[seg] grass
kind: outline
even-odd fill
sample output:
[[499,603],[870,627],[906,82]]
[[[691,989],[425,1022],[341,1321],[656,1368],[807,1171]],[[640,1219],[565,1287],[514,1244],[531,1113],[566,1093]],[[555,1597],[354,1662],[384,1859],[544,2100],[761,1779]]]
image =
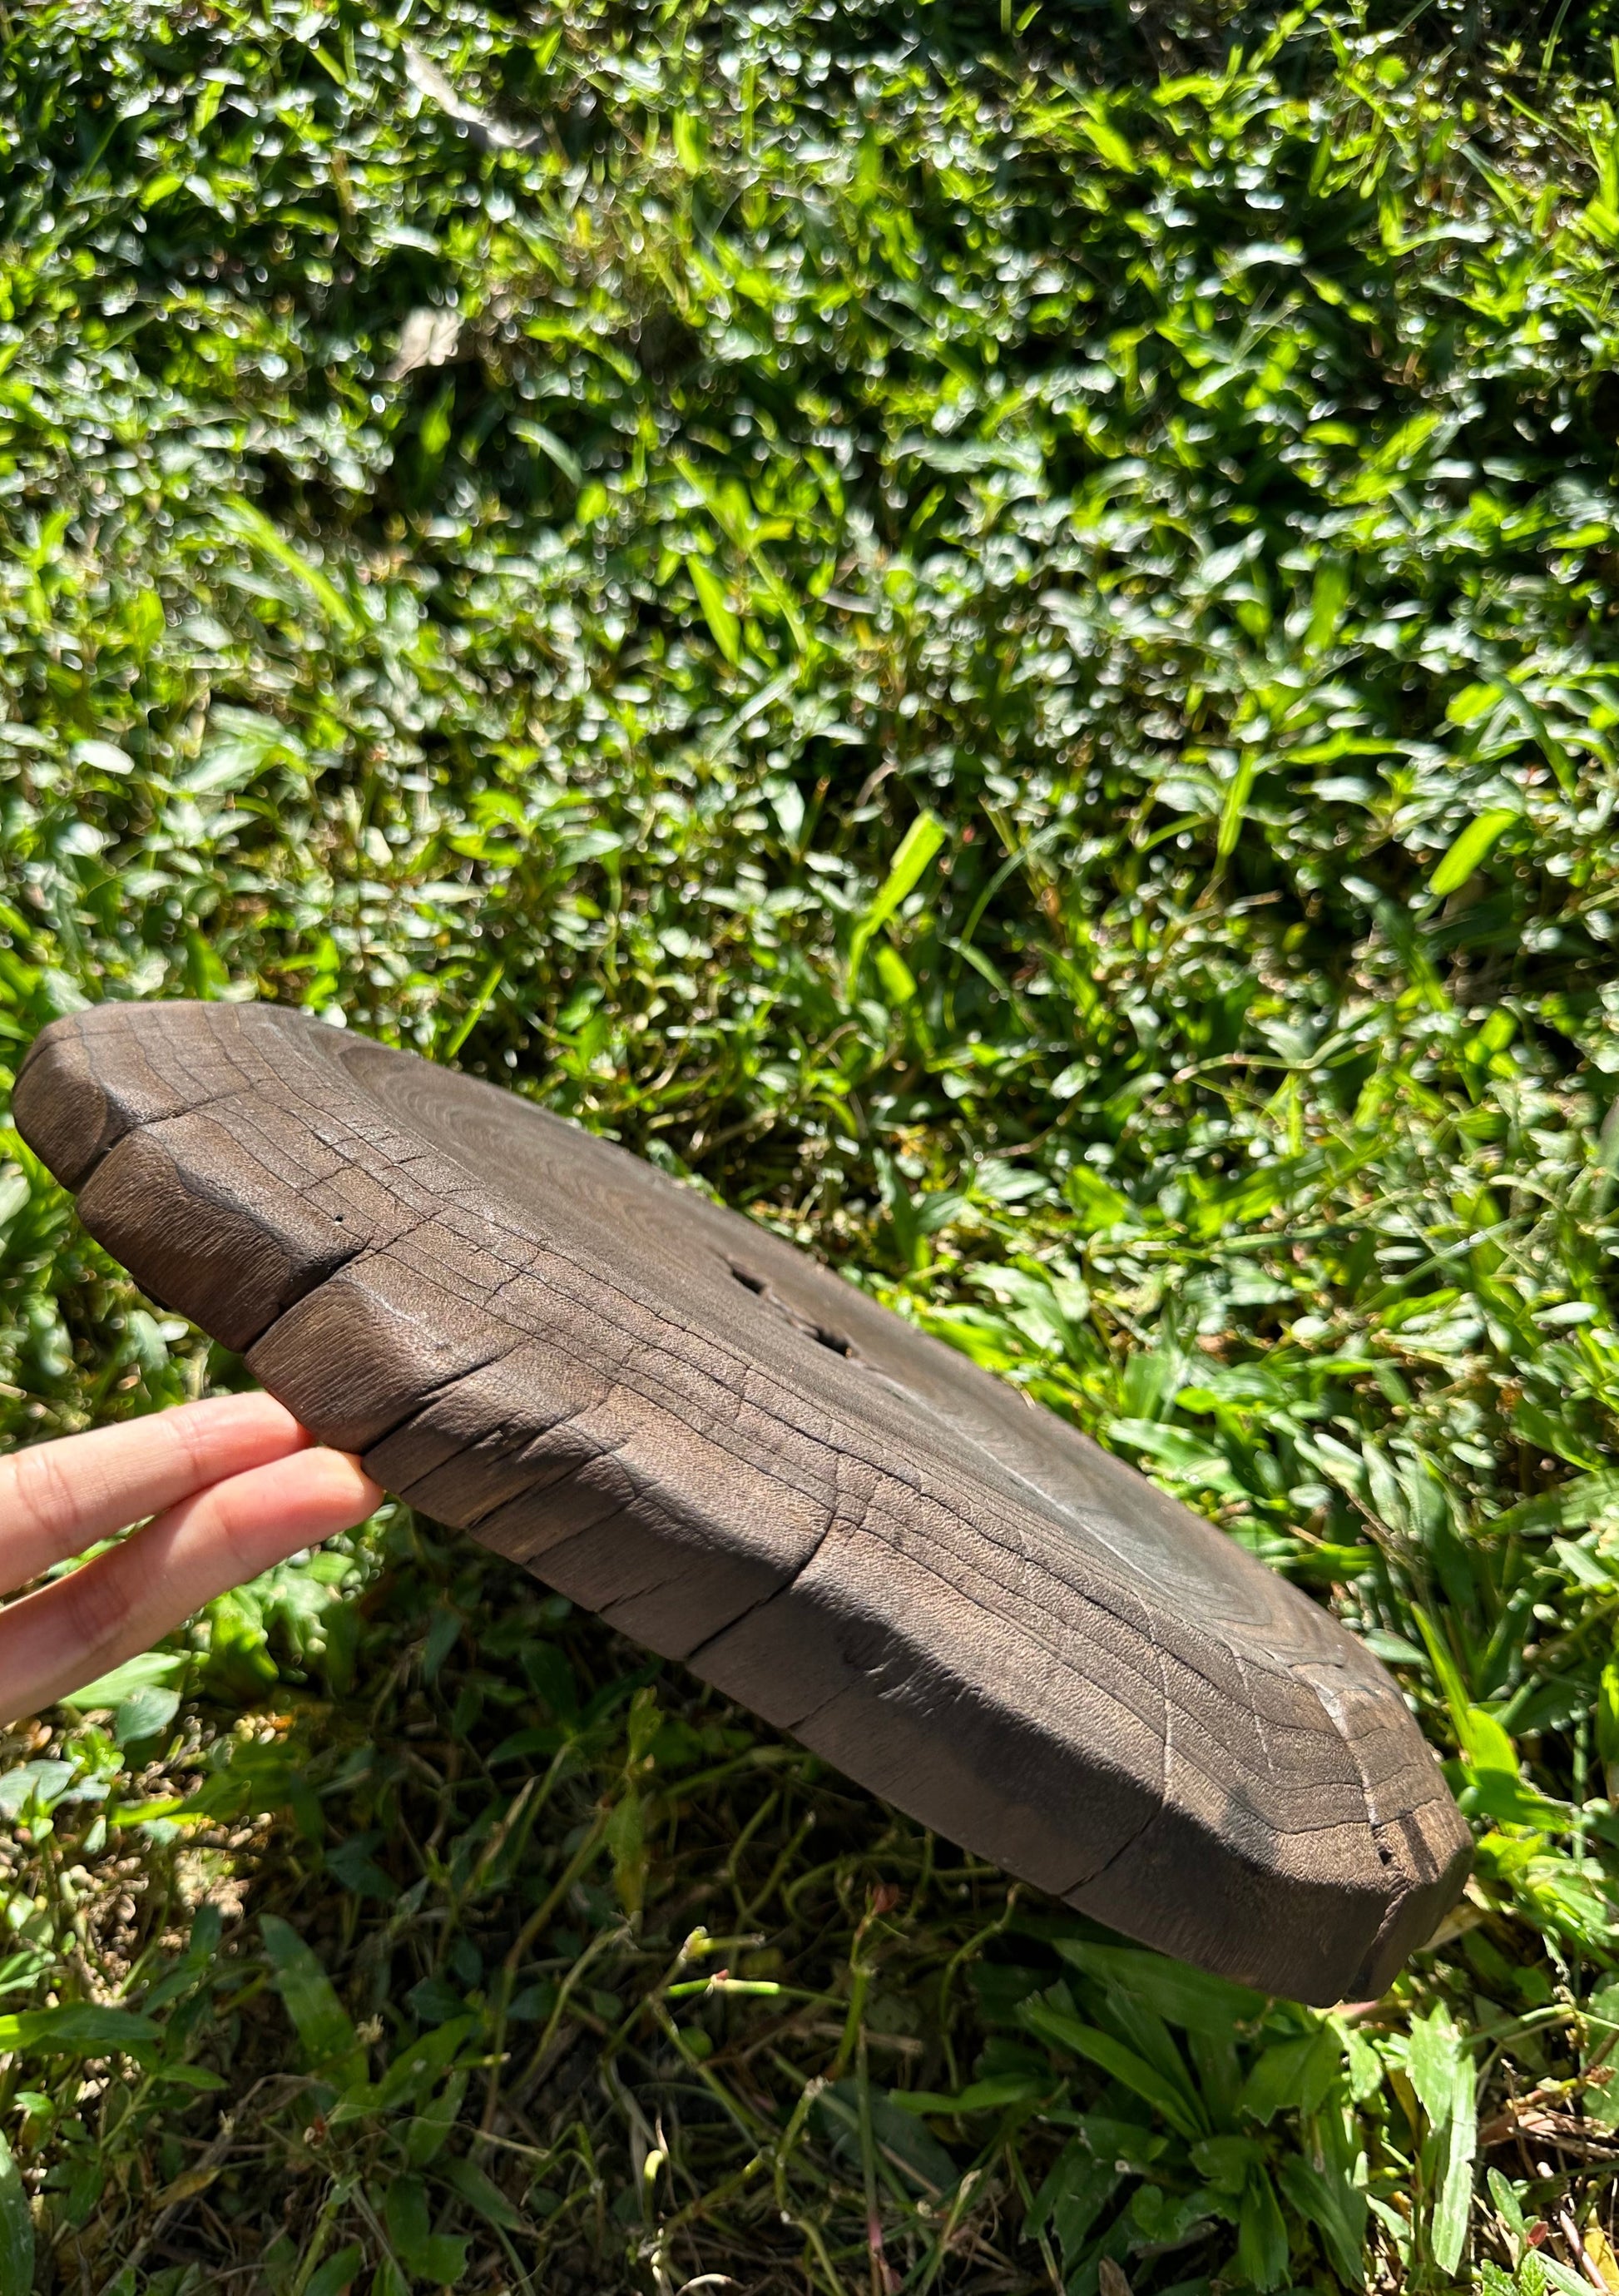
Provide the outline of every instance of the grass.
[[[44,0],[0,21],[0,1057],[86,997],[281,998],[512,1085],[757,1215],[1117,1449],[1339,1612],[1398,1672],[1479,1835],[1468,1898],[1385,2001],[1321,2016],[1198,1980],[1007,1883],[494,1561],[403,1511],[223,1602],[148,1660],[11,1735],[0,1775],[0,2292],[742,2291],[836,2296],[1483,2286],[1488,2296],[1618,2296],[1619,2085],[1619,1328],[1615,1328],[1619,607],[1619,118],[1599,23],[1512,24],[1433,7],[1408,20],[864,0],[540,0],[526,10]],[[241,1366],[136,1296],[12,1136],[0,1174],[0,1416],[28,1440],[239,1381]]]

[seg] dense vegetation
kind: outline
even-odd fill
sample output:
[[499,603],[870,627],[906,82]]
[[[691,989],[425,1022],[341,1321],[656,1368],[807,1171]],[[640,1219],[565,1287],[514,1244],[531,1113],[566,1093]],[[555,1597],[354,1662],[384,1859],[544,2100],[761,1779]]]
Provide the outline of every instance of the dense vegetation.
[[[1492,2296],[1619,2290],[1608,2214],[1619,2149],[1619,1582],[1618,676],[1619,113],[1590,19],[1541,27],[1522,53],[1474,9],[1390,20],[873,0],[535,0],[532,6],[43,0],[0,18],[0,1058],[86,997],[275,996],[513,1084],[767,1220],[1117,1448],[1340,1611],[1399,1672],[1478,1831],[1465,1906],[1386,2000],[1323,2017],[1194,1978],[1006,1883],[465,1544],[402,1512],[222,1603],[164,1650],[8,1742],[0,1831],[0,2291],[404,2290],[1195,2292],[1482,2280]],[[155,1408],[241,1370],[136,1297],[12,1135],[0,1171],[0,1415],[16,1441]]]

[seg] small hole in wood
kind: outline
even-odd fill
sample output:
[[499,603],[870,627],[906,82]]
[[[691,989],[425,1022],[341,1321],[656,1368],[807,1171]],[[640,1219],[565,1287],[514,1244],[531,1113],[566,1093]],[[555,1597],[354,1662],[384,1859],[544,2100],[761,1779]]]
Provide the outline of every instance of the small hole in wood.
[[846,1358],[853,1354],[852,1343],[845,1337],[824,1327],[811,1324],[799,1313],[784,1307],[781,1301],[770,1296],[766,1281],[751,1274],[740,1267],[732,1265],[731,1271],[735,1280],[751,1293],[764,1299],[766,1304],[830,1351]]

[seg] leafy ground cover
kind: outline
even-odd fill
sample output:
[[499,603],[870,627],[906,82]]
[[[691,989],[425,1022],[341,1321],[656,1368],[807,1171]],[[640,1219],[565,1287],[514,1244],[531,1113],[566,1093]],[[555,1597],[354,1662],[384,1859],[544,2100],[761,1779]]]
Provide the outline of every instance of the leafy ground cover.
[[[1134,1460],[1356,1626],[1400,1675],[1478,1830],[1477,1874],[1460,1914],[1385,2000],[1322,2015],[1246,1996],[1133,1950],[934,1840],[503,1566],[401,1512],[225,1601],[153,1657],[12,1734],[0,1774],[0,2289],[394,2296],[407,2289],[1169,2292],[1483,2284],[1492,2296],[1619,2291],[1612,2210],[1619,2140],[1619,1359],[1615,608],[1619,591],[1619,118],[1600,50],[1491,47],[1476,17],[1182,16],[875,0],[416,7],[52,0],[0,16],[0,1055],[85,997],[277,996],[511,1084],[756,1213]],[[0,1171],[0,1415],[15,1441],[161,1406],[241,1370],[133,1293],[12,1135]]]

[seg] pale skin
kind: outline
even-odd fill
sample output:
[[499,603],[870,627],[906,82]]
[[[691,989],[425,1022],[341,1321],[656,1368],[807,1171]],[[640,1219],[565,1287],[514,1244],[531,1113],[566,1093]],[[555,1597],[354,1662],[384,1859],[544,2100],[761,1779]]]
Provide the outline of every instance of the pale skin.
[[138,1521],[144,1527],[78,1569],[0,1609],[0,1723],[32,1715],[140,1653],[213,1597],[262,1573],[278,1561],[362,1521],[383,1496],[354,1456],[318,1446],[286,1409],[265,1394],[219,1396],[106,1428],[43,1443],[0,1459],[0,1584],[13,1588]]

